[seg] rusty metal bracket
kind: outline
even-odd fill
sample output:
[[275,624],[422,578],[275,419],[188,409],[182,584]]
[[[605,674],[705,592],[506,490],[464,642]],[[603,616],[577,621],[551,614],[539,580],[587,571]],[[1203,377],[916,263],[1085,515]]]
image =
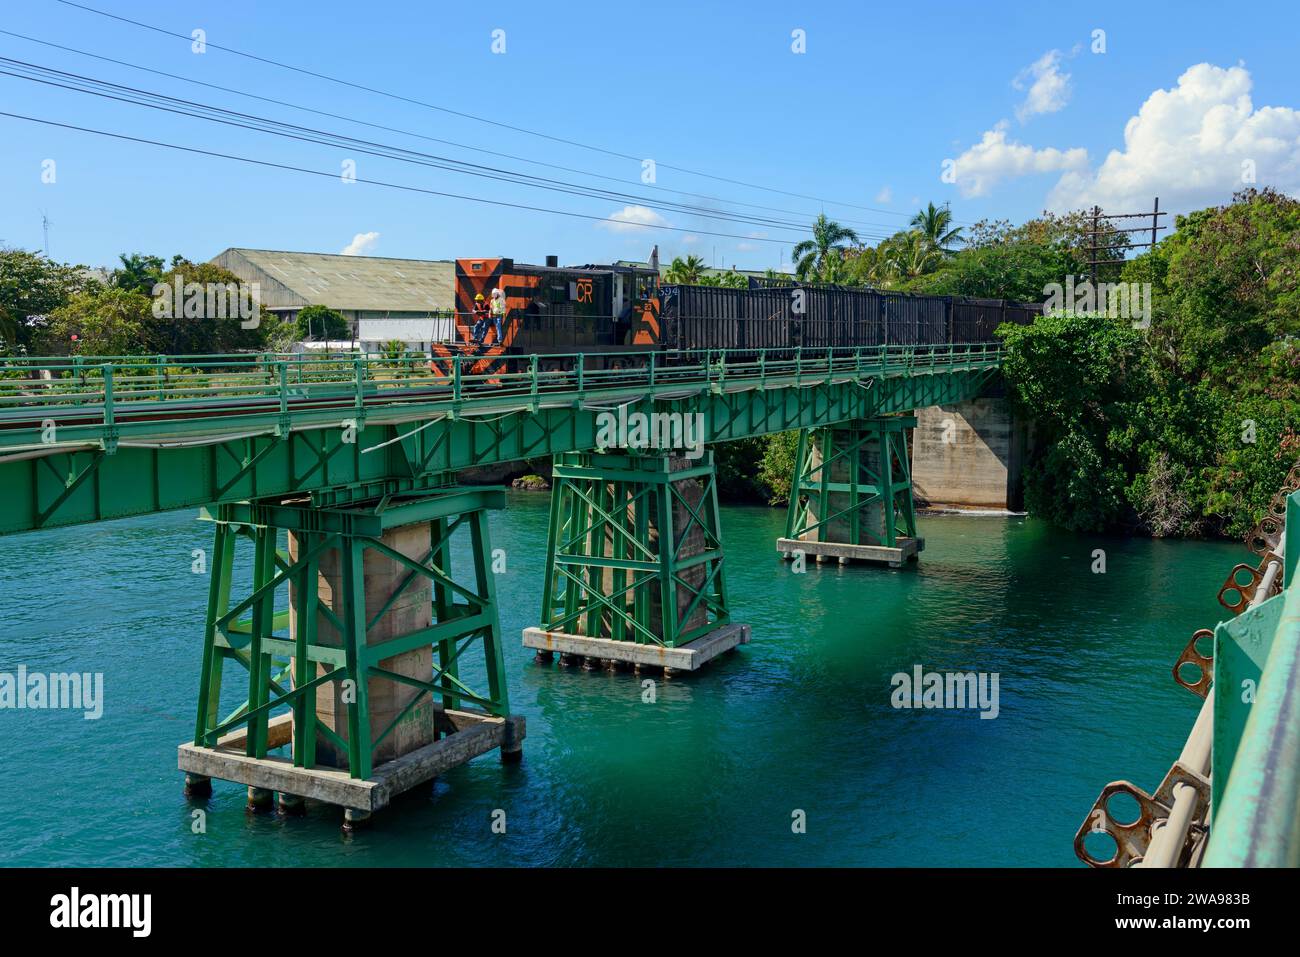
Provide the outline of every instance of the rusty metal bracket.
[[[1150,843],[1152,826],[1159,820],[1166,819],[1169,814],[1168,806],[1160,804],[1149,794],[1127,781],[1114,781],[1105,786],[1075,836],[1074,847],[1077,858],[1095,868],[1127,868],[1144,856]],[[1133,797],[1139,805],[1139,815],[1136,821],[1126,824],[1115,820],[1108,807],[1111,797],[1122,793]],[[1095,859],[1085,848],[1085,838],[1090,833],[1107,833],[1116,843],[1116,854],[1108,860]]]
[[1287,499],[1296,491],[1300,489],[1300,461],[1288,473],[1282,486],[1270,501],[1268,512],[1247,536],[1245,541],[1248,548],[1259,555],[1264,556],[1269,552],[1275,552],[1280,543],[1285,521]]
[[[1239,614],[1247,608],[1257,588],[1263,577],[1262,572],[1245,563],[1239,563],[1233,567],[1220,589],[1217,597],[1220,604],[1235,615]],[[1265,564],[1272,553],[1268,550],[1265,554]]]
[[[1192,636],[1173,668],[1173,675],[1175,682],[1202,698],[1206,698],[1213,679],[1213,652],[1209,655],[1202,654],[1197,648],[1198,642],[1207,638],[1212,639],[1214,632],[1210,629],[1199,629]],[[1199,679],[1193,683],[1186,681],[1181,673],[1183,664],[1191,662],[1199,669]]]
[[1194,787],[1197,793],[1197,802],[1192,817],[1193,822],[1202,820],[1209,806],[1212,794],[1210,779],[1188,767],[1181,762],[1175,762],[1157,790],[1153,800],[1158,805],[1172,808],[1174,801],[1174,788],[1181,783]]
[[[1128,868],[1144,859],[1151,842],[1153,829],[1156,824],[1169,818],[1174,801],[1174,789],[1182,783],[1196,790],[1196,804],[1192,814],[1193,823],[1185,840],[1184,852],[1188,844],[1195,845],[1206,831],[1203,823],[1211,798],[1210,780],[1177,761],[1171,768],[1153,796],[1127,781],[1111,782],[1105,786],[1075,836],[1074,845],[1076,857],[1093,868]],[[1127,824],[1116,821],[1109,809],[1109,801],[1117,794],[1126,794],[1134,798],[1139,807],[1138,819]],[[1088,833],[1107,833],[1116,843],[1116,854],[1108,860],[1100,860],[1092,856],[1084,846]]]

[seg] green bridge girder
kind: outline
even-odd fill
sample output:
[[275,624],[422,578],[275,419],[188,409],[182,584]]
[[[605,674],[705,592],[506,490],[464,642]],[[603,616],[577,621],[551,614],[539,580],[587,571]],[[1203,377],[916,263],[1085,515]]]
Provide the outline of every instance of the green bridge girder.
[[[81,390],[53,396],[0,383],[0,441],[0,535],[185,508],[310,493],[318,505],[446,487],[459,469],[596,448],[599,414],[626,404],[629,411],[701,413],[706,443],[822,426],[972,398],[999,372],[1001,355],[997,344],[883,347],[776,358],[758,352],[735,358],[719,351],[679,354],[677,364],[656,367],[654,358],[640,368],[587,370],[580,355],[566,371],[543,371],[537,357],[520,357],[522,372],[466,372],[432,382],[393,370],[377,358],[336,363],[320,375],[289,357],[240,358],[247,366],[236,386],[211,385],[212,370],[201,387],[165,369],[194,359],[120,360],[89,367],[80,359]],[[645,364],[645,353],[628,358]]]

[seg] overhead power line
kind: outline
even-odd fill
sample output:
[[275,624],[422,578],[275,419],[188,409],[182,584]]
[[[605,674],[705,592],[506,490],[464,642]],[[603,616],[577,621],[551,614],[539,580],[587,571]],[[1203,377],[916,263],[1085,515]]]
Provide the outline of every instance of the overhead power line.
[[[644,158],[604,147],[566,138],[455,109],[280,61],[211,41],[205,40],[206,47],[218,50],[250,60],[398,101],[515,132],[613,157],[640,163]],[[669,163],[657,163],[657,167],[747,188],[808,200],[828,205],[857,209],[891,215],[907,216],[903,213],[791,191],[723,176]],[[61,4],[189,43],[194,42],[191,35],[177,32],[70,0],[56,0]]]
[[[506,208],[551,214],[620,226],[662,230],[770,243],[783,244],[790,240],[719,232],[663,224],[635,223],[567,210],[560,210],[420,187],[411,185],[357,177],[354,182],[415,193],[455,199]],[[152,146],[198,155],[230,160],[241,163],[337,180],[339,172],[312,169],[160,141],[15,113],[0,110],[0,116],[78,132],[87,133],[123,141]]]
[[0,74],[166,112],[297,140],[493,180],[595,199],[638,204],[650,209],[766,228],[783,227],[807,232],[806,224],[712,210],[679,203],[669,203],[639,195],[594,188],[494,167],[489,167],[311,128],[298,126],[251,114],[238,113],[209,105],[180,99],[0,56]]
[[[205,81],[149,67],[7,30],[0,29],[0,34],[134,70],[295,110],[470,151],[555,170],[623,184],[628,183],[625,178],[572,167],[420,133],[413,130],[376,123],[356,117],[332,112]],[[788,215],[815,218],[816,212],[793,210],[662,186],[655,183],[643,183],[644,188],[715,202]],[[898,230],[896,224],[837,218],[841,224],[875,230]],[[907,215],[892,211],[891,215]]]

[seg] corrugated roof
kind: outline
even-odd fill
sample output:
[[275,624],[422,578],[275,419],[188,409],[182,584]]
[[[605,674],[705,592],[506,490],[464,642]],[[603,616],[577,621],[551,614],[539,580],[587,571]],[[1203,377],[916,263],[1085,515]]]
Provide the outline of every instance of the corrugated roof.
[[229,248],[211,261],[230,270],[247,282],[261,282],[261,303],[266,308],[288,307],[317,304],[343,310],[410,311],[448,310],[454,308],[454,262],[434,261],[236,248]]

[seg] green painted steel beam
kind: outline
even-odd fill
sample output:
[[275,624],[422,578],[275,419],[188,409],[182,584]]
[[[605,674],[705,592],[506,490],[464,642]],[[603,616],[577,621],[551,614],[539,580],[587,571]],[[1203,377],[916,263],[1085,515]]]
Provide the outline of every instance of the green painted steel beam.
[[[734,363],[721,380],[715,365],[660,368],[652,386],[641,369],[588,374],[582,391],[543,391],[534,403],[531,383],[522,392],[503,376],[468,387],[452,400],[399,389],[379,390],[367,381],[347,402],[329,409],[296,405],[269,380],[261,393],[209,399],[196,410],[178,399],[125,401],[119,387],[112,409],[33,400],[0,404],[0,534],[207,505],[309,493],[317,504],[346,504],[351,500],[434,490],[462,468],[595,449],[600,415],[621,402],[632,412],[698,413],[703,416],[703,439],[709,443],[821,426],[971,398],[997,373],[1001,355],[996,346],[954,347],[891,354],[877,362],[874,349],[849,355],[803,359],[797,371],[791,363]],[[129,378],[118,369],[114,380],[118,386]]]
[[1209,843],[1204,863],[1206,867],[1300,867],[1300,590],[1293,574],[1295,555],[1300,552],[1300,491],[1288,497],[1285,536],[1285,590],[1216,630],[1215,665],[1215,708],[1213,771],[1214,804]]

